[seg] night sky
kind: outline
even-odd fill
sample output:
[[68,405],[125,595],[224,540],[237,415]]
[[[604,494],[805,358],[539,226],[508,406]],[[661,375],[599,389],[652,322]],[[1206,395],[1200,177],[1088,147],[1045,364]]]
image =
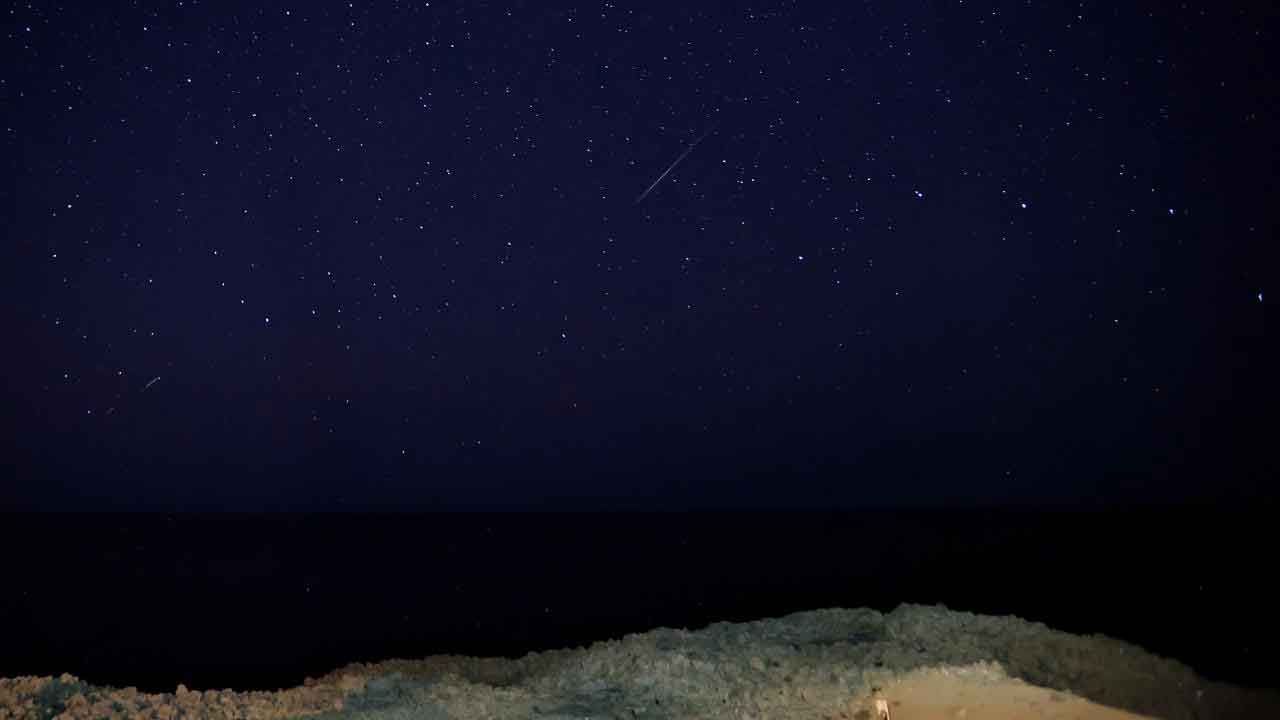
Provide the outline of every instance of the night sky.
[[1277,354],[1265,336],[1265,314],[1275,288],[1276,182],[1275,9],[1218,3],[886,2],[633,4],[629,3],[193,2],[8,3],[2,37],[4,397],[8,467],[0,501],[21,508],[197,509],[862,507],[879,505],[1110,504],[1274,499],[1277,463],[1262,430],[1275,407]]

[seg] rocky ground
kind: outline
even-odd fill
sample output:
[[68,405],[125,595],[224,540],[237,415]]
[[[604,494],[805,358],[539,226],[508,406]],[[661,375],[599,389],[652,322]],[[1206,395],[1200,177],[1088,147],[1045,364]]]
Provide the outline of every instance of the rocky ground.
[[1074,636],[1013,617],[981,616],[929,606],[904,605],[887,614],[865,609],[826,609],[748,623],[718,623],[697,631],[660,629],[575,649],[533,653],[517,659],[446,656],[350,665],[280,692],[192,691],[180,685],[174,693],[148,694],[129,688],[94,687],[72,676],[0,679],[0,718],[229,718],[339,718],[453,720],[486,718],[547,719],[770,718],[875,720],[875,699],[885,700],[894,720],[1052,718],[1120,719],[1142,716],[1170,719],[1280,718],[1280,692],[1241,689],[1202,680],[1188,667],[1104,636]]

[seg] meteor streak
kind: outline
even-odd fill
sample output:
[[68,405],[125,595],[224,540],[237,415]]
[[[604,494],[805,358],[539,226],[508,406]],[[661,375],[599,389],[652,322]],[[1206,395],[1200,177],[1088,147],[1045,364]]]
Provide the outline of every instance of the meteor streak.
[[675,167],[716,127],[714,125],[705,132],[698,139],[682,152],[668,168],[640,195],[636,199],[633,204],[639,204]]

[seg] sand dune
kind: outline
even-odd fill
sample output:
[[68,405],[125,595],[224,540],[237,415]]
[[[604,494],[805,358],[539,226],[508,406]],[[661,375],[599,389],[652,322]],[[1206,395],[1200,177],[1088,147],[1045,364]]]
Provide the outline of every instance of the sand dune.
[[695,631],[662,628],[580,648],[531,653],[516,659],[438,655],[417,659],[353,664],[279,692],[196,691],[179,686],[175,693],[142,693],[133,688],[98,687],[71,676],[0,680],[0,718],[213,718],[263,720],[304,717],[391,720],[549,719],[553,720],[713,718],[719,720],[878,720],[877,700],[885,701],[891,720],[1114,720],[1148,717],[1182,720],[1280,718],[1280,694],[1208,682],[1177,661],[1156,657],[1132,645],[1101,636],[1079,637],[1012,617],[980,616],[939,607],[904,605],[886,615],[870,609],[827,609],[744,623],[717,623]]

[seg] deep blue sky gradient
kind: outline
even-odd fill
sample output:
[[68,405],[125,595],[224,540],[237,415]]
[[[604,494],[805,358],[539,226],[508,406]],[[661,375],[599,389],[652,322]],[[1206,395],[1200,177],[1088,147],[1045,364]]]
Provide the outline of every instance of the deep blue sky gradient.
[[[1277,393],[1264,319],[1275,283],[1276,95],[1264,80],[1274,69],[1276,10],[1217,3],[853,3],[677,4],[72,2],[13,5],[3,19],[4,152],[5,388],[14,506],[55,508],[856,507],[875,505],[1149,502],[1272,498],[1276,464],[1261,430]],[[702,135],[706,135],[639,204],[634,200]]]

